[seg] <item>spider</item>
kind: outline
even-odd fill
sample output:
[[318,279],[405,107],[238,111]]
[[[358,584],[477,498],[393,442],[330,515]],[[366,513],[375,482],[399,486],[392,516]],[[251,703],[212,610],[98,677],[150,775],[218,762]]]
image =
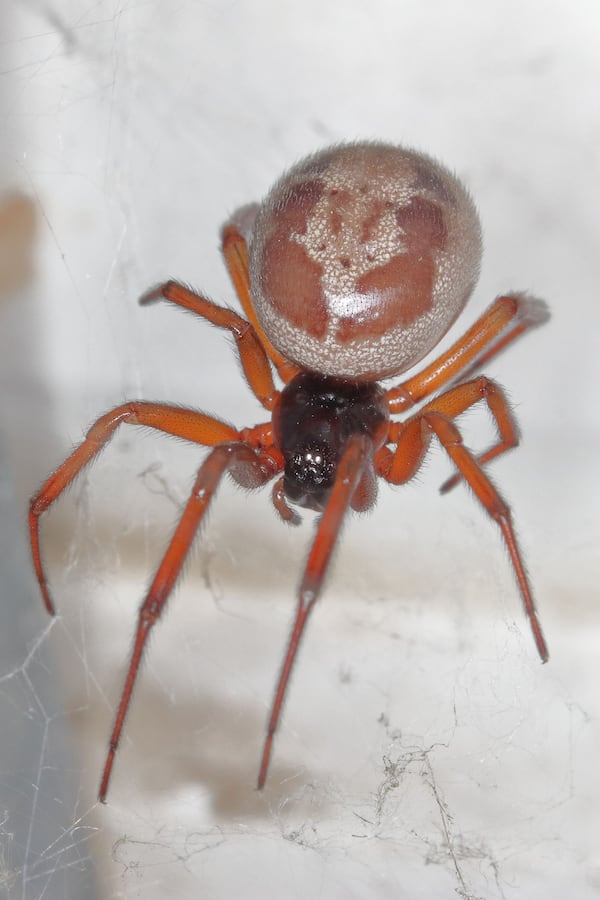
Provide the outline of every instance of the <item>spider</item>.
[[[502,387],[477,371],[524,332],[548,320],[546,303],[519,292],[498,297],[458,341],[422,370],[397,385],[385,388],[378,383],[412,368],[439,342],[467,303],[477,281],[481,252],[481,231],[475,206],[459,179],[432,158],[405,147],[372,142],[335,145],[302,160],[281,177],[262,203],[240,208],[222,229],[222,254],[247,319],[172,280],[152,289],[139,300],[144,305],[163,299],[191,311],[233,335],[247,384],[270,416],[267,422],[239,430],[206,413],[157,402],[129,401],[98,418],[79,445],[32,498],[29,517],[33,562],[47,612],[55,612],[40,554],[39,519],[107,443],[121,424],[141,425],[212,448],[201,467],[170,542],[139,611],[137,629],[100,784],[99,799],[105,803],[113,765],[148,636],[165,607],[202,520],[225,472],[247,490],[273,482],[272,501],[282,520],[294,525],[300,521],[297,507],[321,513],[298,592],[296,612],[270,712],[257,783],[263,788],[288,683],[306,624],[320,594],[347,510],[364,511],[375,505],[378,477],[396,486],[409,481],[419,469],[432,438],[436,437],[458,470],[440,489],[445,493],[463,479],[502,532],[541,661],[549,656],[507,505],[486,474],[485,465],[519,443],[518,429]],[[478,457],[466,448],[453,419],[483,400],[497,425],[497,441]],[[281,391],[274,386],[273,367],[283,383]],[[408,412],[403,421],[391,421],[391,415]]]

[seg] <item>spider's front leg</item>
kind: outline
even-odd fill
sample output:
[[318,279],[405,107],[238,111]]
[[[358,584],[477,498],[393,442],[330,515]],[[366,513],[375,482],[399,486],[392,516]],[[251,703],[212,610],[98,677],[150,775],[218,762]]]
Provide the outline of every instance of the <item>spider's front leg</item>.
[[131,697],[150,630],[159,618],[172,591],[202,520],[224,474],[229,471],[238,483],[249,489],[261,487],[282,469],[276,453],[265,450],[256,450],[244,443],[224,443],[213,449],[199,470],[191,494],[139,612],[138,623],[125,681],[111,736],[99,792],[100,801],[105,802],[115,756],[130,703]]
[[350,439],[338,467],[335,482],[323,513],[319,521],[316,535],[310,551],[303,577],[299,587],[297,609],[271,709],[258,778],[258,788],[262,790],[267,776],[274,736],[277,729],[290,676],[309,616],[319,597],[345,515],[353,500],[361,489],[364,476],[368,481],[369,468],[372,464],[373,444],[365,434],[359,434]]
[[47,611],[54,616],[55,610],[50,594],[41,555],[39,531],[41,517],[75,479],[78,475],[103,449],[121,424],[141,425],[206,446],[214,446],[223,442],[240,440],[241,434],[235,428],[215,418],[199,412],[165,404],[142,401],[132,401],[115,408],[98,419],[89,430],[84,440],[47,480],[30,502],[29,519],[30,542],[34,567]]
[[[396,445],[394,452],[385,446],[376,455],[377,473],[393,484],[402,484],[411,479],[420,466],[431,439],[435,435],[458,468],[460,474],[470,486],[487,512],[500,528],[507,547],[540,658],[545,663],[548,658],[548,650],[537,614],[533,597],[512,523],[510,509],[484,471],[480,462],[464,445],[459,430],[449,416],[449,409],[453,404],[453,397],[460,397],[462,389],[470,385],[460,385],[438,398],[439,409],[434,401],[404,423],[390,426],[391,439]],[[500,430],[513,421],[508,417],[504,426],[500,425]]]

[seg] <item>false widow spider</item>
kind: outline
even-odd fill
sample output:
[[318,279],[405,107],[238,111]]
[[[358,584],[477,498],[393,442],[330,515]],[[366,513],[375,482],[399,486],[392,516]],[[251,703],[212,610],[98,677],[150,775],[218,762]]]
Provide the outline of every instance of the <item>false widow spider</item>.
[[[30,504],[30,531],[34,566],[48,613],[55,613],[42,562],[39,539],[39,518],[108,442],[121,423],[141,425],[212,448],[199,470],[192,491],[140,610],[137,630],[101,781],[98,799],[105,801],[113,765],[146,642],[171,593],[197,531],[223,475],[228,472],[239,485],[252,490],[273,480],[272,501],[282,519],[295,525],[300,519],[293,506],[321,513],[298,593],[296,613],[271,709],[257,784],[264,785],[287,685],[307,621],[320,593],[347,509],[363,511],[375,505],[378,477],[398,486],[414,477],[434,436],[456,465],[457,473],[441,487],[445,492],[464,479],[502,532],[539,654],[544,663],[548,653],[507,505],[485,473],[484,466],[518,443],[518,429],[502,387],[477,371],[524,332],[549,319],[545,303],[520,293],[499,296],[462,338],[421,371],[396,386],[383,388],[378,382],[412,368],[437,344],[463,309],[477,281],[481,252],[480,224],[473,202],[460,181],[432,158],[403,147],[367,142],[333,146],[304,159],[282,176],[262,203],[240,208],[222,230],[222,252],[247,320],[172,280],[150,291],[139,301],[146,305],[162,298],[191,311],[233,334],[247,384],[270,415],[268,422],[239,430],[206,413],[155,402],[129,401],[98,418],[83,441],[45,483]],[[478,457],[465,448],[454,419],[480,401],[486,403],[497,427],[498,440]],[[282,391],[275,388],[273,366],[284,384]],[[404,421],[391,421],[391,415],[409,411]]]

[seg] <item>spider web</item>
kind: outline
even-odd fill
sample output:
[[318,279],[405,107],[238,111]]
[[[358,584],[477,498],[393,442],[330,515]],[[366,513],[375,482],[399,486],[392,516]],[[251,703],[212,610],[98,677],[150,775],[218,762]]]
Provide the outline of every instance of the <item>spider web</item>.
[[89,808],[83,803],[74,773],[74,754],[70,742],[67,716],[52,673],[49,650],[50,634],[54,629],[54,622],[42,630],[35,626],[32,605],[34,594],[31,578],[22,583],[28,567],[23,543],[13,527],[18,518],[11,489],[3,477],[0,546],[3,569],[2,585],[4,602],[0,608],[2,675],[0,679],[0,713],[3,724],[2,767],[0,777],[0,892],[8,897],[92,896],[92,863],[88,844],[96,829]]
[[[15,900],[152,897],[403,898],[593,898],[600,892],[600,859],[594,846],[598,804],[597,618],[589,604],[597,566],[598,503],[589,487],[592,439],[560,444],[535,393],[545,390],[557,405],[569,394],[563,380],[538,364],[543,357],[564,368],[566,340],[533,338],[531,361],[519,346],[495,371],[523,401],[523,454],[495,465],[494,475],[514,501],[551,651],[550,665],[539,666],[499,537],[464,490],[441,500],[435,490],[449,472],[441,453],[434,454],[415,485],[382,493],[375,512],[348,522],[332,574],[301,649],[264,793],[254,789],[267,713],[293,610],[294,590],[315,525],[310,515],[298,530],[285,529],[274,516],[266,493],[248,496],[224,483],[197,549],[149,645],[105,808],[95,798],[139,603],[203,454],[134,429],[118,435],[99,461],[45,519],[42,536],[58,618],[48,623],[31,572],[22,519],[27,497],[99,413],[133,395],[201,406],[241,425],[263,417],[244,388],[226,340],[194,320],[161,308],[139,311],[134,297],[168,274],[192,279],[216,299],[232,298],[216,250],[216,222],[267,187],[285,162],[359,127],[396,141],[355,83],[361,118],[325,125],[311,116],[302,78],[289,115],[291,77],[273,80],[246,43],[256,24],[249,6],[214,3],[145,5],[56,1],[12,5],[6,24],[0,100],[6,137],[0,178],[31,196],[38,214],[37,278],[16,306],[3,308],[2,346],[0,690],[0,895]],[[267,62],[285,37],[312,59],[324,34],[329,75],[347,69],[336,48],[337,16],[308,1],[288,19],[275,2],[262,5],[277,31],[255,36]],[[538,228],[539,245],[525,248],[532,265],[510,271],[510,278],[551,268],[565,235]],[[542,216],[540,197],[493,174],[505,193],[491,197],[505,230],[521,197]],[[395,44],[379,45],[374,64],[394,111],[399,71]],[[575,253],[566,285],[555,268],[553,290],[570,297],[583,264]],[[477,414],[466,422],[475,447],[489,439],[489,421]],[[581,383],[597,382],[597,351],[582,356]],[[427,89],[406,112],[417,141]],[[568,397],[566,434],[590,399]],[[544,58],[541,47],[516,50],[515,63]],[[408,3],[402,28],[426,25]],[[322,25],[309,42],[295,17]],[[578,254],[585,241],[575,221],[567,220]],[[581,334],[562,321],[561,334],[581,344]],[[428,61],[414,59],[416,84]],[[360,5],[345,4],[366,27]],[[389,4],[376,0],[375,11],[389,16]],[[278,55],[278,70],[295,63]],[[565,479],[564,458],[575,460]]]

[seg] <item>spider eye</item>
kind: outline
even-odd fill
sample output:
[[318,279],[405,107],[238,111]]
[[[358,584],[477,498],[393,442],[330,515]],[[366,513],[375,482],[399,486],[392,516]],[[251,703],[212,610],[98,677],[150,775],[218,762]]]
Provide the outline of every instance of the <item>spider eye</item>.
[[297,448],[289,456],[286,462],[284,481],[284,488],[287,499],[300,507],[321,511],[324,507],[335,478],[337,459],[334,449],[323,443],[311,441]]
[[289,475],[304,486],[309,491],[312,487],[319,489],[325,484],[332,483],[335,473],[335,459],[331,449],[324,445],[314,442],[310,442],[292,454],[288,468]]

